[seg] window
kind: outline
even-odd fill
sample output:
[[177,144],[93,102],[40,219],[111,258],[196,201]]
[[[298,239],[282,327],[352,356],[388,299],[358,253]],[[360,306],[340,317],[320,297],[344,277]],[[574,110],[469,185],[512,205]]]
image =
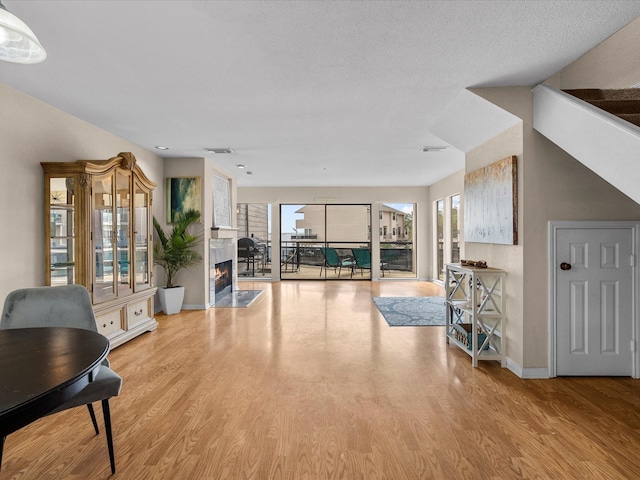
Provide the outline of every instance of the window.
[[[388,227],[381,228],[380,245],[380,258],[381,278],[416,278],[416,262],[417,256],[414,247],[415,242],[414,231],[414,214],[416,210],[416,204],[408,204],[384,203],[383,207],[387,213],[385,219]],[[389,230],[393,235],[386,236]]]
[[444,265],[448,263],[456,263],[460,261],[460,244],[459,239],[460,221],[459,217],[460,207],[460,194],[455,194],[444,199],[437,200],[434,205],[435,213],[435,220],[436,224],[434,225],[435,237],[434,242],[436,246],[435,259],[435,266],[437,270],[434,273],[434,277],[444,281]]
[[237,266],[238,269],[237,274],[242,277],[266,277],[271,275],[271,247],[270,243],[271,235],[271,204],[245,203],[238,203],[236,208],[238,233],[238,239],[251,239],[251,242],[255,249],[250,252],[244,250],[239,252]]
[[444,224],[445,218],[444,199],[436,201],[436,226],[435,230],[436,234],[435,244],[437,245],[436,260],[436,267],[437,269],[435,273],[436,278],[444,281]]
[[450,249],[451,253],[451,262],[456,263],[460,261],[459,229],[460,194],[458,194],[451,197],[451,236],[450,241],[451,245]]
[[[370,253],[371,243],[371,204],[318,204],[294,205],[280,204],[280,275],[282,280],[291,279],[307,279],[311,280],[326,279],[345,280],[356,279],[354,272],[354,250],[364,250]],[[371,268],[358,272],[357,279],[371,279]]]

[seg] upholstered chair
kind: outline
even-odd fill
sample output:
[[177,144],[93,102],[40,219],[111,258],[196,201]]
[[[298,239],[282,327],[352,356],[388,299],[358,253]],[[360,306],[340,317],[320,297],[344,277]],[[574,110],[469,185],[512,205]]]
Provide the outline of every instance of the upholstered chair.
[[[13,291],[6,298],[0,322],[0,329],[44,327],[67,327],[98,331],[90,296],[86,288],[80,285],[64,285],[66,286],[28,288]],[[74,397],[50,413],[51,414],[83,405],[87,405],[96,434],[100,434],[92,403],[101,400],[112,474],[115,473],[115,463],[109,401],[111,397],[119,395],[123,379],[111,369],[108,360],[105,359],[91,381]],[[3,446],[5,438],[1,439]]]

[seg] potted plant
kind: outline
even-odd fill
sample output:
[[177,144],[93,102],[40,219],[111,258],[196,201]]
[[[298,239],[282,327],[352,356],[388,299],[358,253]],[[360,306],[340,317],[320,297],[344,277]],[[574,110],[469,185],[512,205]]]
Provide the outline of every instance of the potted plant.
[[155,265],[159,265],[165,272],[166,283],[165,287],[160,287],[158,292],[162,309],[165,314],[180,313],[184,296],[184,287],[174,285],[175,276],[183,269],[187,269],[198,265],[202,259],[201,255],[195,250],[195,246],[200,242],[200,238],[189,231],[192,224],[200,220],[200,212],[191,209],[177,215],[174,221],[172,230],[167,234],[154,216],[153,222],[159,241],[154,243],[154,256],[153,261]]

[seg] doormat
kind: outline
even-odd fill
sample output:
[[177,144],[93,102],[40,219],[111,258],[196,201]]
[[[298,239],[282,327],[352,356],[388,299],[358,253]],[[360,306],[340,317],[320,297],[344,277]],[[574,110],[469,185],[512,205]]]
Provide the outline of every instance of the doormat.
[[434,297],[424,296],[422,297],[372,297],[373,301],[389,325],[390,326],[444,326],[446,323],[446,316],[445,299],[442,297]]

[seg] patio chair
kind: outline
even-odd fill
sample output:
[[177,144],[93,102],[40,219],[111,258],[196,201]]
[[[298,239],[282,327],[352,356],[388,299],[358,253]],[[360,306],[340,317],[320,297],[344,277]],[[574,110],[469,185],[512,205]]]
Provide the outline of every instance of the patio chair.
[[334,272],[338,272],[338,278],[340,278],[341,270],[343,268],[349,268],[351,276],[353,275],[354,262],[350,258],[341,259],[338,254],[335,248],[331,247],[319,247],[324,259],[323,263],[321,267],[320,276],[322,276],[322,270],[329,268],[334,268]]
[[356,248],[352,249],[353,257],[355,261],[354,269],[360,269],[361,273],[361,276],[363,276],[363,270],[366,269],[371,270],[371,254],[369,248]]

